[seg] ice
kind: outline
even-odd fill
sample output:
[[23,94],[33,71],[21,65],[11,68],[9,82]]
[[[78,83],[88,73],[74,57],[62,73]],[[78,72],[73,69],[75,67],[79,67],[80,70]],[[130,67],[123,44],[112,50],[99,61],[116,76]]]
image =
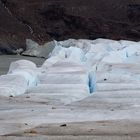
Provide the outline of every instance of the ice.
[[15,96],[19,95],[24,94],[28,86],[26,79],[22,76],[20,75],[3,75],[1,76],[0,77],[0,95],[3,96],[9,97],[10,96]]
[[50,57],[57,56],[64,58],[65,58],[66,52],[66,48],[65,48],[61,46],[56,44],[55,48],[53,50],[50,54]]
[[[53,95],[62,95],[66,97],[60,102],[62,102],[66,104],[71,102],[80,100],[88,96],[89,96],[90,90],[92,94],[93,90],[92,82],[93,84],[92,78],[92,74],[89,79],[89,73],[87,69],[81,64],[74,62],[72,62],[72,60],[67,59],[59,62],[56,62],[53,66],[46,69],[46,71],[39,76],[40,83],[39,86],[36,87],[36,89],[33,88],[28,92],[33,93],[38,93],[40,92],[45,94],[48,95],[52,94]],[[90,86],[89,84],[90,82]]]
[[86,61],[83,63],[87,68],[92,70],[95,71],[96,71],[96,70],[98,66],[102,60],[107,54],[102,52],[98,53],[92,53],[88,52],[85,56],[86,57]]
[[30,56],[34,56],[39,57],[48,58],[50,53],[53,49],[55,47],[55,43],[57,42],[53,41],[52,41],[48,43],[43,44],[45,45],[40,45],[34,41],[33,41],[29,39],[27,39],[26,42],[26,51],[23,52],[22,55]]
[[51,54],[50,52],[50,57],[57,56],[62,58],[65,59],[65,58],[73,61],[73,57],[75,60],[75,61],[79,62],[79,63],[83,61],[85,56],[84,57],[84,53],[82,49],[75,47],[69,46],[68,48],[60,46],[61,45],[56,45],[53,51],[52,52]]
[[9,73],[12,73],[17,70],[20,69],[20,70],[23,69],[36,69],[36,64],[30,61],[24,60],[19,60],[14,62],[13,61],[10,65],[8,74]]
[[85,56],[83,51],[82,50],[82,49],[74,47],[71,47],[67,49],[66,54],[66,58],[70,61],[74,61],[80,63],[84,61],[85,61]]
[[126,52],[124,51],[118,51],[116,52],[111,52],[106,56],[103,58],[102,62],[109,63],[124,63],[124,59],[125,60],[127,56],[126,57]]
[[98,38],[100,39],[93,40],[92,44],[98,45],[99,44],[103,46],[109,50],[114,50],[115,51],[123,49],[124,46],[118,41],[108,39],[104,39]]
[[[13,101],[17,101],[17,107],[14,105],[2,106],[2,110],[4,110],[1,114],[6,123],[12,120],[12,124],[14,123],[25,124],[25,122],[29,124],[28,126],[32,128],[44,123],[59,123],[89,121],[116,120],[127,119],[125,120],[139,119],[138,105],[140,94],[140,54],[139,56],[140,48],[139,42],[125,41],[117,41],[105,39],[90,40],[80,39],[79,40],[73,39],[56,42],[53,50],[49,54],[43,65],[37,68],[35,64],[29,61],[23,60],[13,62],[10,67],[7,75],[0,76],[0,96],[15,96],[25,94],[10,101],[13,105]],[[9,99],[3,99],[1,104],[9,102]],[[17,127],[17,132],[19,132],[19,127]],[[5,129],[2,128],[5,134]],[[9,107],[11,111],[9,113]],[[5,125],[7,129],[7,123]],[[7,134],[13,134],[14,132]]]
[[122,46],[123,47],[127,47],[135,45],[140,45],[140,42],[136,42],[127,40],[121,40],[119,41]]
[[128,72],[123,73],[120,71],[116,72],[114,71],[112,72],[102,72],[96,73],[96,77],[97,77],[96,79],[98,83],[136,83],[140,82],[140,77],[136,75],[133,74],[133,75],[130,73],[126,73]]
[[125,60],[125,63],[140,64],[140,56],[134,55],[133,55],[129,57]]
[[61,41],[59,42],[59,46],[60,45],[63,47],[67,48],[72,47],[76,47],[77,41],[76,39],[67,39],[69,40]]
[[42,67],[44,68],[48,68],[50,67],[56,63],[60,61],[66,60],[69,61],[73,61],[78,63],[82,63],[86,59],[83,51],[82,50],[82,49],[74,47],[71,47],[65,48],[59,45],[56,45],[54,49],[50,54],[50,56],[44,63]]
[[92,42],[95,44],[101,43],[105,44],[108,43],[117,42],[117,41],[109,39],[98,38],[98,39],[93,40]]
[[[32,88],[27,92],[32,93],[32,94],[38,92],[36,93],[44,94],[47,96],[52,96],[54,95],[59,96],[60,94],[61,102],[62,102],[66,104],[83,99],[88,96],[90,95],[90,90],[92,94],[93,89],[92,84],[92,77],[89,84],[89,74],[88,69],[84,66],[83,62],[85,58],[85,54],[82,49],[75,47],[71,47],[65,48],[59,45],[58,44],[50,54],[50,58],[45,61],[41,68],[41,72],[42,71],[39,75],[40,84],[36,88]],[[91,90],[90,87],[88,87],[91,86]]]
[[133,90],[140,90],[140,83],[135,84],[137,83],[120,83],[122,84],[116,83],[98,83],[96,86],[97,91],[103,91],[101,92],[108,91],[120,91],[120,90],[124,91],[125,89],[125,91],[130,90],[128,91]]
[[5,75],[0,76],[0,95],[7,96],[15,96],[20,95],[25,93],[28,87],[32,86],[36,86],[38,81],[37,74],[37,70],[36,66],[33,62],[25,60],[20,60],[18,61],[12,62],[9,69],[9,72]]
[[64,57],[54,56],[49,58],[43,63],[42,68],[42,69],[46,69],[52,66],[56,63],[64,59],[62,58]]
[[41,83],[45,84],[43,83],[48,84],[64,84],[62,83],[69,84],[77,84],[81,83],[81,82],[86,84],[87,83],[88,85],[88,75],[84,73],[80,72],[82,73],[78,72],[80,73],[68,73],[68,74],[66,73],[62,74],[64,73],[58,74],[57,73],[51,74],[50,73],[48,74],[46,73],[41,76],[40,78],[41,80],[40,79]]
[[[22,60],[15,62],[10,65],[9,71],[7,75],[3,76],[3,80],[9,77],[15,79],[15,81],[21,79],[25,85],[23,88],[22,93],[25,93],[26,89],[32,86],[29,91],[29,94],[37,92],[39,95],[39,91],[48,96],[52,93],[57,96],[60,94],[65,97],[62,102],[74,101],[82,99],[89,95],[97,90],[102,91],[107,88],[109,88],[113,90],[126,88],[126,85],[122,86],[122,88],[119,88],[119,84],[122,83],[122,84],[133,83],[139,84],[140,80],[139,61],[140,63],[140,42],[127,41],[123,40],[118,41],[100,38],[95,40],[79,39],[71,39],[63,41],[52,41],[43,45],[39,45],[39,44],[31,40],[27,39],[27,49],[24,53],[24,55],[28,55],[47,58],[41,67],[37,68],[35,64],[26,60]],[[109,83],[114,83],[113,88],[109,87]],[[7,81],[7,87],[11,85]],[[17,94],[22,94],[20,93],[14,93]]]
[[95,74],[92,70],[90,73],[89,71],[89,89],[91,94],[96,91],[96,81]]
[[43,63],[42,68],[44,69],[48,68],[52,66],[56,63],[65,59],[66,55],[66,48],[64,48],[59,45],[55,46],[54,50],[49,54],[49,58]]
[[127,53],[128,58],[129,57],[134,56],[140,56],[140,44],[136,44],[138,45],[133,45],[128,47],[124,49]]
[[37,85],[37,76],[38,78],[37,73],[37,68],[35,64],[33,62],[25,60],[17,60],[19,61],[12,62],[10,66],[8,74],[13,75],[19,75],[23,76],[26,80],[29,86],[33,86]]

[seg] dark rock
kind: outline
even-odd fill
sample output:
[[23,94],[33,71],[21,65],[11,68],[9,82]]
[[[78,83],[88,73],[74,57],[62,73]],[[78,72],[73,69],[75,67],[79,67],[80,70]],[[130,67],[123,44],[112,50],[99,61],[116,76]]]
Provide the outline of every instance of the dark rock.
[[60,127],[66,127],[67,125],[68,124],[64,124],[60,125]]
[[62,0],[61,1],[55,0],[27,0],[29,1],[23,0],[0,0],[0,43],[1,53],[12,53],[12,49],[16,49],[21,47],[25,49],[25,39],[30,38],[36,41],[41,44],[47,41],[54,39],[58,40],[62,40],[70,38],[76,38],[74,39],[83,38],[91,39],[102,38],[107,38],[119,40],[120,39],[136,40],[140,40],[140,0],[107,0],[109,1],[103,0],[68,0],[70,1]]
[[27,27],[24,27],[26,26],[22,24],[14,17],[13,16],[10,12],[10,11],[3,6],[5,5],[1,3],[1,0],[0,3],[0,53],[11,54],[13,53],[12,49],[13,50],[20,48],[25,48],[25,41],[26,37],[31,37],[30,33],[29,32]]
[[107,81],[106,77],[104,80],[105,81]]

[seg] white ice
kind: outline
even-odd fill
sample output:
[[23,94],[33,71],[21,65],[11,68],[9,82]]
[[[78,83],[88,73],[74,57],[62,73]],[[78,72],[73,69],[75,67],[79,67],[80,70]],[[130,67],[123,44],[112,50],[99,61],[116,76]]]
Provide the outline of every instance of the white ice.
[[18,61],[12,62],[9,69],[9,72],[5,75],[0,76],[0,95],[7,96],[15,96],[20,95],[25,93],[28,88],[28,87],[35,86],[36,86],[38,81],[37,74],[37,68],[35,64],[33,62],[25,60],[20,60]]
[[[125,41],[125,40],[116,41],[107,39],[98,39],[94,40],[78,39],[80,40],[72,39],[68,39],[70,40],[60,41],[61,42],[54,41],[41,46],[35,42],[31,40],[27,40],[27,50],[22,54],[27,55],[48,58],[40,68],[36,68],[36,66],[34,63],[24,60],[13,62],[10,67],[8,74],[0,77],[0,87],[1,91],[6,91],[0,93],[6,96],[14,96],[22,94],[28,91],[29,95],[30,93],[51,94],[58,95],[60,94],[66,97],[62,102],[68,102],[68,100],[76,101],[84,98],[88,96],[92,93],[97,90],[101,91],[106,89],[108,87],[108,83],[114,83],[112,90],[119,88],[118,83],[127,84],[125,83],[134,84],[139,84],[140,80],[139,68],[140,56],[140,42]],[[135,71],[129,71],[132,65],[136,66]],[[21,82],[23,86],[21,88]],[[3,89],[7,88],[7,90]]]

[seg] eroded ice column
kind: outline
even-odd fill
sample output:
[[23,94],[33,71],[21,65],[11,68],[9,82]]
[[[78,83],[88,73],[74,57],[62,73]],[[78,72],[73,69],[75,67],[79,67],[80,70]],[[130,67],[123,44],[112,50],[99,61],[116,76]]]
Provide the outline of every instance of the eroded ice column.
[[83,63],[85,60],[85,55],[83,51],[79,48],[72,47],[66,48],[64,48],[60,47],[59,49],[55,49],[52,53],[51,57],[45,61],[42,67],[42,72],[39,76],[40,84],[39,82],[38,86],[34,88],[30,88],[29,93],[35,94],[35,93],[48,96],[51,97],[60,99],[61,101],[65,103],[69,103],[83,99],[93,93],[95,89],[95,82],[94,73],[86,67]]
[[37,70],[36,66],[33,62],[25,60],[18,60],[20,61],[12,62],[9,69],[9,72],[5,75],[0,76],[0,95],[5,96],[15,96],[19,95],[24,94],[29,86],[33,86],[37,85],[37,74],[36,70]]
[[91,91],[93,91],[92,86],[90,89],[89,84],[89,83],[92,84],[89,81],[89,74],[85,67],[84,66],[77,63],[72,62],[68,60],[69,61],[65,60],[60,62],[55,63],[52,67],[50,67],[39,77],[40,81],[40,83],[36,88],[32,88],[30,91],[30,93],[42,93],[51,96],[58,97],[62,102],[67,103],[68,103],[79,100],[84,99],[84,98],[89,96]]

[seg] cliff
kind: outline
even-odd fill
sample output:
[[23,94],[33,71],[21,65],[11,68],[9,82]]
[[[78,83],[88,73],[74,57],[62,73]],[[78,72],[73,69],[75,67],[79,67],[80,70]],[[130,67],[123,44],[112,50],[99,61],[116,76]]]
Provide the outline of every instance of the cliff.
[[12,49],[25,48],[25,39],[30,38],[36,41],[41,44],[45,42],[49,41],[53,39],[60,40],[71,38],[85,38],[89,39],[104,38],[116,39],[117,40],[122,39],[133,40],[137,41],[140,40],[140,1],[138,0],[92,0],[68,0],[70,1],[62,0],[16,0],[0,0],[0,47],[2,53],[10,53]]

